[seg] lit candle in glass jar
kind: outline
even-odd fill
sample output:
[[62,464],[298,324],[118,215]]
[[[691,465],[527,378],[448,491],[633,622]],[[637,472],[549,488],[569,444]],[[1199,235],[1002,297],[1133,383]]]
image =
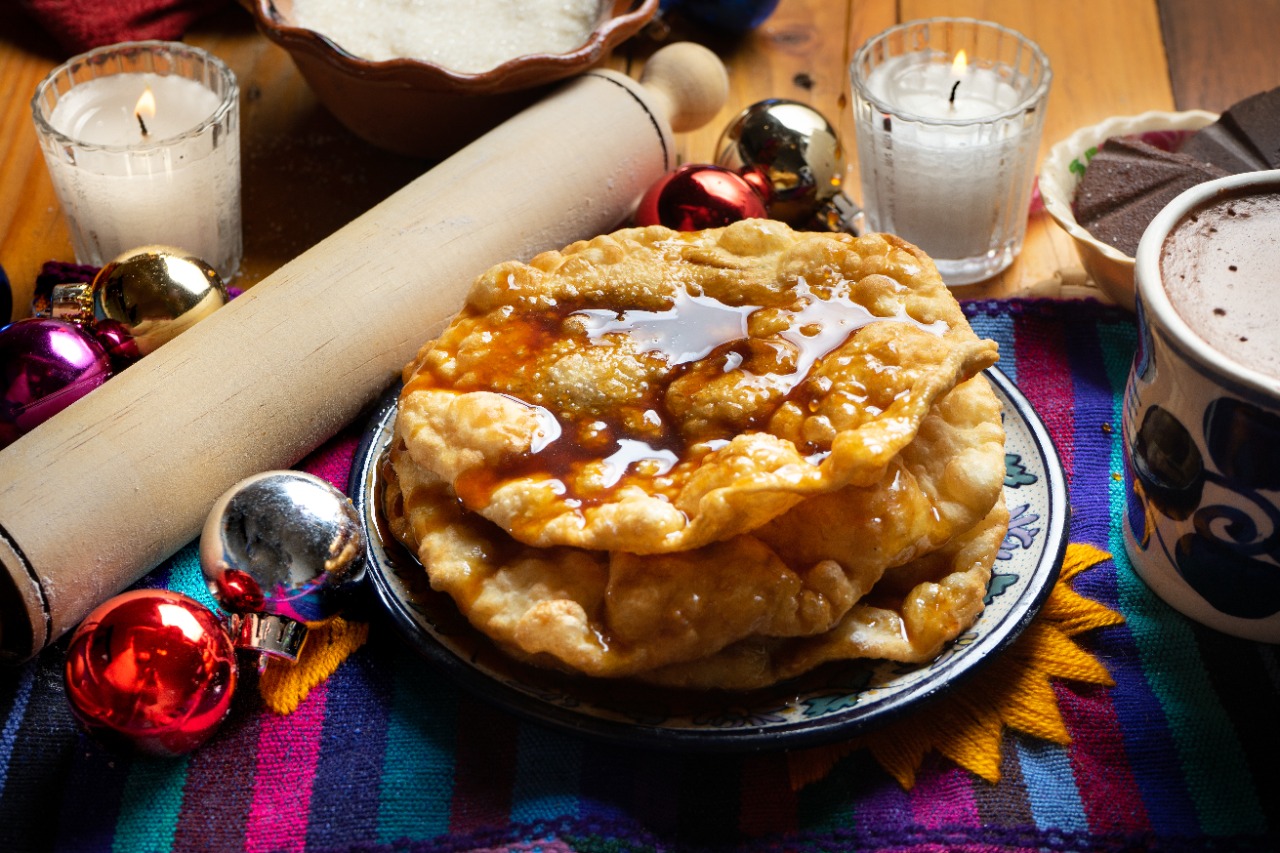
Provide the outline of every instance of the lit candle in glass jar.
[[870,229],[894,233],[920,246],[934,260],[948,284],[964,284],[987,278],[1008,266],[1021,247],[1050,77],[1047,58],[1031,41],[998,25],[963,19],[933,19],[899,25],[868,41],[856,54],[851,68],[855,125],[865,213]]
[[240,185],[238,90],[234,76],[215,56],[182,43],[144,42],[108,46],[74,58],[51,72],[38,87],[31,106],[53,184],[68,222],[77,261],[99,266],[126,251],[154,243],[178,247],[211,264],[226,281],[238,271],[242,252]]

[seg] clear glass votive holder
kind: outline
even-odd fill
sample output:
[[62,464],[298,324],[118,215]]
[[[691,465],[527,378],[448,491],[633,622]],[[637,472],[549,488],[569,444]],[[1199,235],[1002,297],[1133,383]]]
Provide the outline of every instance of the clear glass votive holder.
[[220,59],[199,48],[179,42],[145,41],[111,45],[76,56],[51,71],[37,87],[31,103],[36,131],[55,190],[67,221],[77,262],[100,266],[128,250],[155,244],[177,247],[211,264],[226,282],[239,271],[242,256],[241,177],[239,141],[239,91],[235,75]]
[[1048,58],[1035,43],[1014,31],[994,23],[965,18],[934,18],[898,24],[871,38],[858,49],[851,64],[852,103],[864,212],[869,230],[893,233],[915,244],[932,257],[948,286],[968,284],[992,277],[1009,266],[1022,248],[1051,75]]

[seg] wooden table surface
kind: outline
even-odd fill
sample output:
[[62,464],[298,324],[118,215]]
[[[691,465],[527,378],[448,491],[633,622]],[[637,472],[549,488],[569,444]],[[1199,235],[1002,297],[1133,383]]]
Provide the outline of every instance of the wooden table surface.
[[[677,141],[684,162],[711,162],[720,133],[741,109],[763,98],[779,97],[808,102],[838,127],[848,157],[850,195],[858,196],[847,68],[851,55],[864,40],[895,22],[938,15],[971,16],[996,21],[1034,38],[1049,55],[1054,75],[1040,154],[1079,127],[1109,117],[1157,109],[1221,109],[1245,96],[1280,84],[1280,64],[1273,53],[1280,40],[1280,0],[960,0],[782,0],[769,21],[741,38],[691,28],[675,19],[669,40],[682,36],[704,42],[724,59],[732,81],[728,103],[714,121]],[[353,137],[318,104],[286,54],[259,34],[245,9],[232,4],[196,26],[185,38],[225,59],[241,84],[245,260],[235,286],[251,286],[430,167],[432,163],[383,153]],[[28,101],[40,79],[66,55],[15,3],[0,3],[0,262],[12,280],[15,318],[26,316],[35,278],[44,261],[73,261],[67,230],[36,142]],[[1033,214],[1023,252],[1011,269],[989,281],[956,290],[962,298],[1054,293],[1060,283],[1079,283],[1082,276],[1073,245],[1045,214]],[[635,75],[647,54],[663,43],[653,28],[619,49],[610,63]]]

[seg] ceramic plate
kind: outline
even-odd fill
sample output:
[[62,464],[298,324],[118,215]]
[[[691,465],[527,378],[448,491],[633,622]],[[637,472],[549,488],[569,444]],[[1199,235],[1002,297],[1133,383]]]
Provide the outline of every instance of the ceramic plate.
[[995,563],[984,612],[974,626],[925,666],[872,661],[830,664],[774,688],[745,693],[675,691],[625,683],[575,678],[511,662],[471,628],[447,597],[430,589],[422,566],[388,532],[380,511],[381,461],[392,434],[397,388],[388,391],[375,411],[354,461],[350,492],[367,527],[369,575],[378,598],[408,642],[467,689],[523,717],[564,730],[634,746],[727,752],[805,746],[853,736],[940,695],[1013,640],[1035,615],[1056,580],[1066,546],[1069,511],[1063,470],[1043,424],[1009,379],[995,368],[986,372],[1003,404],[1007,436],[1005,490],[1011,525]]

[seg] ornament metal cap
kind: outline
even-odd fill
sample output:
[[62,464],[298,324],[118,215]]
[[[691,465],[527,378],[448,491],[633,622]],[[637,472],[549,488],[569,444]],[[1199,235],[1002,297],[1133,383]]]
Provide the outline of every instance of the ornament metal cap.
[[79,324],[90,323],[94,318],[92,283],[82,282],[56,284],[52,289],[50,299],[50,313],[52,318]]
[[286,660],[295,663],[306,641],[308,628],[305,624],[289,618],[261,612],[231,614],[228,620],[228,626],[236,648]]

